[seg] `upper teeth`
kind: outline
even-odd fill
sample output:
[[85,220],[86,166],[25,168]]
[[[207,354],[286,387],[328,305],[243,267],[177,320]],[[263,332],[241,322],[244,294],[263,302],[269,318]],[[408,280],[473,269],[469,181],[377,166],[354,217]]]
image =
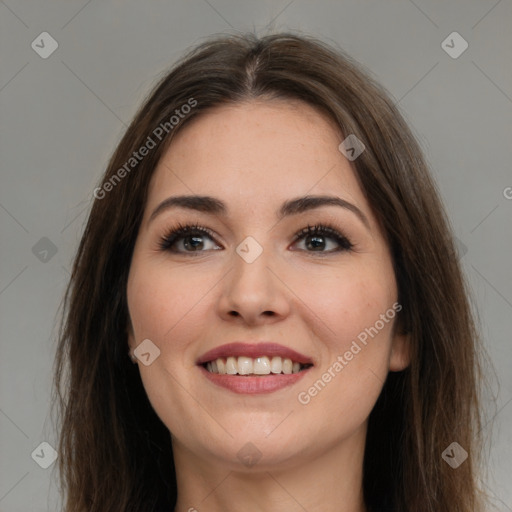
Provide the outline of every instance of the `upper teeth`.
[[270,358],[265,356],[254,358],[241,356],[235,357],[220,358],[206,363],[206,368],[209,372],[213,373],[233,375],[247,375],[251,374],[260,375],[267,375],[271,373],[276,374],[284,373],[285,374],[298,373],[303,366],[298,362],[294,362],[288,358],[284,359],[278,356]]

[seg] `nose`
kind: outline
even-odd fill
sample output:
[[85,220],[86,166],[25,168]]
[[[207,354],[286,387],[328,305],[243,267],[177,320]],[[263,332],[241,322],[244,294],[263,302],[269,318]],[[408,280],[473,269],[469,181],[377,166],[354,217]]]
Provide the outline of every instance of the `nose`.
[[249,325],[259,325],[277,322],[289,315],[290,305],[286,292],[287,288],[279,278],[278,273],[272,268],[272,258],[269,251],[263,250],[260,256],[250,263],[234,252],[232,269],[222,281],[222,290],[220,299],[218,303],[218,313],[224,320],[235,321]]

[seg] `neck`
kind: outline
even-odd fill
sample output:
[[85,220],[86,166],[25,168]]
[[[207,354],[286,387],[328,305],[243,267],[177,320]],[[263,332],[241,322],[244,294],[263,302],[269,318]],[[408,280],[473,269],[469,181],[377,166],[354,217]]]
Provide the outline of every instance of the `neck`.
[[314,457],[302,458],[293,463],[289,461],[280,465],[265,466],[257,464],[249,469],[205,460],[196,456],[173,438],[173,448],[177,479],[178,499],[175,512],[193,512],[203,510],[211,512],[238,512],[242,509],[246,512],[284,512],[302,510],[310,512],[366,512],[362,489],[362,473],[366,428],[362,429],[336,446],[329,447],[322,453],[316,453]]

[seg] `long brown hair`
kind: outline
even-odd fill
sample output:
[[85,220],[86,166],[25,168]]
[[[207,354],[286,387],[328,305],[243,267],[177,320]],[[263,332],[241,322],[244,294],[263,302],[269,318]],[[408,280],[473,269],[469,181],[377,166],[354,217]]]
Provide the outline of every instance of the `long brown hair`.
[[[363,489],[368,510],[376,510],[383,502],[399,512],[476,512],[482,510],[478,481],[481,448],[480,383],[480,348],[448,221],[417,142],[388,95],[363,69],[343,52],[309,36],[281,33],[259,38],[252,34],[215,37],[194,48],[163,77],[140,108],[114,153],[98,188],[73,266],[72,275],[63,302],[63,315],[55,364],[55,389],[60,421],[59,468],[67,512],[150,511],[159,503],[175,505],[176,487],[170,433],[149,404],[137,367],[128,359],[126,283],[133,249],[145,205],[149,181],[159,160],[175,133],[208,108],[255,98],[301,99],[319,110],[336,122],[344,135],[354,134],[367,148],[353,163],[355,174],[390,243],[402,309],[398,326],[410,334],[412,364],[402,372],[390,373],[369,420],[364,466]],[[455,441],[470,455],[467,460],[454,470],[441,455]],[[147,155],[135,161],[130,160],[141,147],[152,146]]]

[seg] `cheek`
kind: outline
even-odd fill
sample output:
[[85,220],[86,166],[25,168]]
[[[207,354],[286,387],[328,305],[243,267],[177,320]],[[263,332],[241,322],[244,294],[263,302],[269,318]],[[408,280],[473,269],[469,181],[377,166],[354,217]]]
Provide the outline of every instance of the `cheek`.
[[[391,336],[395,315],[396,286],[392,270],[387,271],[383,264],[356,269],[352,267],[346,271],[341,270],[329,279],[311,280],[317,284],[308,288],[308,302],[318,309],[319,322],[329,327],[323,329],[324,354],[319,370],[302,384],[298,401],[312,417],[328,415],[331,419],[339,418],[348,431],[354,431],[367,419],[379,395],[387,375],[391,345]],[[328,436],[330,426],[322,425],[320,435]]]
[[157,264],[144,265],[134,257],[127,287],[128,308],[133,327],[136,346],[146,339],[150,340],[160,349],[160,355],[148,366],[139,363],[140,375],[149,400],[162,421],[170,428],[180,430],[182,422],[181,418],[187,418],[190,412],[190,396],[186,391],[188,386],[184,385],[189,377],[191,356],[188,352],[190,341],[198,337],[202,319],[206,313],[204,308],[211,307],[204,298],[213,284],[201,274],[197,275],[178,269],[169,270],[169,266]]
[[[364,334],[378,323],[379,338],[389,340],[393,322],[392,319],[383,323],[380,319],[392,306],[396,299],[396,285],[392,269],[381,262],[342,266],[337,269],[328,268],[310,275],[306,281],[303,276],[297,277],[294,288],[314,314],[311,318],[318,327],[318,335],[328,350],[342,353],[349,349],[353,340],[360,336],[364,341]],[[381,347],[390,343],[380,343]]]
[[127,291],[129,311],[138,343],[141,337],[153,338],[163,343],[169,338],[176,338],[175,332],[190,327],[196,310],[211,287],[210,280],[201,273],[186,272],[178,267],[171,269],[165,263],[141,266],[135,265],[130,274]]

